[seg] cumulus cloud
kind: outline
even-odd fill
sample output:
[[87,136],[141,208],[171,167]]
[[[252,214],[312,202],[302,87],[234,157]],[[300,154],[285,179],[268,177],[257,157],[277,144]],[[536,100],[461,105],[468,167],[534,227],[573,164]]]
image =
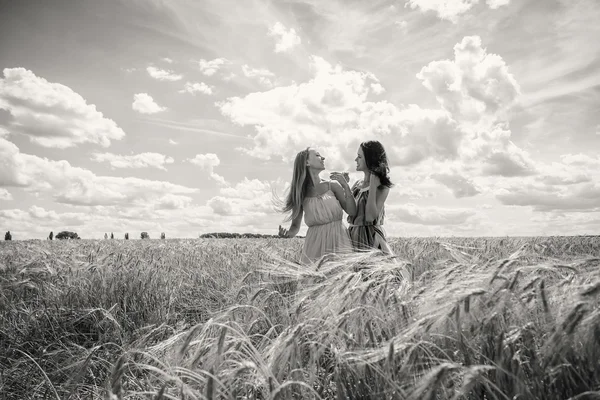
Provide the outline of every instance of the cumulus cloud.
[[[395,107],[388,103],[366,103],[366,97],[371,92],[370,83],[377,82],[372,74],[355,71],[345,71],[339,66],[333,66],[320,57],[311,57],[311,67],[314,77],[309,82],[271,89],[265,92],[256,92],[243,97],[233,97],[217,103],[223,115],[230,117],[233,122],[240,125],[256,125],[253,148],[245,148],[241,150],[256,157],[267,159],[274,155],[280,154],[286,159],[290,159],[299,150],[309,144],[322,146],[323,152],[329,156],[333,167],[337,161],[330,155],[338,153],[349,161],[354,158],[353,154],[360,140],[364,138],[365,132],[377,131],[384,135],[392,132],[390,127],[399,112]],[[349,154],[341,154],[340,150],[348,145]]]
[[230,61],[224,58],[215,58],[217,59],[209,60],[201,59],[198,63],[200,70],[204,75],[208,76],[212,76],[224,66],[230,64]]
[[282,182],[270,182],[245,178],[233,186],[229,186],[221,188],[218,195],[210,199],[206,204],[217,214],[223,216],[236,216],[249,217],[246,222],[249,224],[255,224],[257,219],[261,219],[270,214],[276,214],[272,204],[272,189],[282,188]]
[[195,165],[200,167],[200,168],[209,172],[210,177],[219,183],[225,185],[227,184],[226,180],[218,174],[214,172],[214,168],[220,164],[220,160],[216,154],[210,153],[205,154],[198,154],[192,159],[188,159],[189,162]]
[[143,114],[153,114],[167,110],[167,108],[158,105],[151,96],[146,93],[139,93],[134,95],[134,100],[132,106],[133,110]]
[[473,181],[457,173],[436,173],[431,175],[431,178],[447,187],[453,193],[454,197],[458,198],[471,197],[475,196],[481,193],[480,189],[473,182]]
[[7,190],[3,188],[0,188],[0,200],[12,200],[13,198],[11,193]]
[[202,93],[204,94],[211,95],[213,92],[212,87],[202,82],[198,83],[199,82],[186,82],[184,89],[180,90],[179,93],[187,93],[191,94],[195,96],[197,92],[198,93]]
[[158,153],[146,152],[141,154],[129,155],[121,155],[110,153],[93,153],[91,160],[97,162],[109,162],[113,168],[143,168],[152,167],[167,171],[164,165],[173,163],[175,159]]
[[169,139],[169,144],[173,145],[177,145],[178,143],[178,142],[172,139]]
[[371,85],[370,85],[373,92],[373,93],[377,94],[381,94],[386,91],[385,90],[383,86],[379,83],[371,83]]
[[168,193],[179,195],[195,193],[196,189],[161,181],[148,180],[131,177],[120,177],[98,176],[86,169],[72,166],[67,160],[55,161],[20,152],[19,148],[11,142],[0,138],[0,186],[9,186],[21,187],[30,192],[41,192],[49,194],[59,203],[75,205],[122,205],[143,204],[152,202]]
[[272,36],[276,38],[275,53],[284,52],[288,52],[295,47],[301,44],[301,39],[296,33],[295,29],[291,28],[288,31],[282,23],[276,22],[269,30],[269,36]]
[[[83,143],[89,143],[98,144],[104,147],[110,146],[111,140],[121,140],[125,135],[124,131],[112,120],[107,118],[92,104],[88,104],[84,98],[65,85],[49,82],[45,79],[37,76],[32,72],[23,68],[4,68],[4,78],[0,80],[0,108],[9,112],[12,118],[6,128],[12,133],[27,135],[33,142],[46,147],[67,148]],[[0,128],[0,137],[5,136],[7,131]]]
[[419,9],[423,12],[435,11],[439,18],[451,21],[456,22],[458,17],[471,9],[473,5],[478,3],[480,0],[458,0],[454,1],[442,0],[408,0],[405,6],[408,6],[412,9]]
[[148,66],[146,70],[151,77],[158,80],[165,81],[177,81],[182,80],[183,76],[179,74],[175,74],[173,71],[160,69],[152,66]]
[[492,9],[496,9],[503,6],[510,4],[510,0],[486,0],[486,4]]
[[527,152],[519,148],[510,140],[511,132],[508,126],[508,117],[520,94],[520,88],[503,59],[498,55],[489,53],[482,45],[480,36],[468,36],[454,46],[454,60],[433,61],[421,69],[416,77],[422,80],[423,85],[434,93],[439,103],[459,125],[460,130],[468,134],[470,140],[461,142],[460,154],[463,159],[472,161],[483,159],[482,173],[486,175],[523,176],[536,173],[533,161]]
[[[423,12],[428,12],[432,11],[436,13],[440,19],[447,20],[456,23],[459,16],[467,12],[475,5],[479,3],[479,0],[456,0],[452,1],[446,0],[407,0],[406,7],[410,7],[412,9],[419,9]],[[486,4],[492,9],[496,9],[502,6],[509,4],[511,0],[486,0]]]
[[423,85],[433,92],[443,108],[467,122],[479,122],[484,116],[483,122],[489,123],[506,116],[506,112],[514,103],[520,93],[520,88],[514,77],[508,70],[506,63],[499,55],[489,53],[483,48],[480,36],[468,36],[454,46],[454,60],[433,61],[421,69],[417,76],[422,81]]
[[206,204],[217,214],[223,216],[229,216],[234,214],[234,208],[230,199],[219,196],[217,196],[210,199]]
[[345,69],[313,55],[310,65],[313,76],[309,81],[228,99],[217,104],[223,114],[238,125],[255,125],[254,146],[240,150],[255,157],[267,159],[280,154],[284,160],[291,160],[296,152],[307,145],[318,147],[327,157],[328,168],[343,168],[353,159],[356,146],[366,137],[381,140],[388,149],[392,165],[414,165],[427,159],[442,160],[460,160],[469,165],[481,164],[480,175],[521,176],[535,173],[535,168],[529,154],[511,143],[508,116],[520,93],[519,86],[501,57],[487,52],[479,37],[465,37],[454,49],[454,60],[435,61],[424,67],[416,76],[436,97],[441,109],[424,109],[414,104],[398,107],[386,101],[371,102],[368,97],[381,92],[380,83],[373,74]]
[[485,159],[485,163],[482,170],[484,175],[494,175],[510,177],[515,177],[532,175],[537,173],[534,161],[531,158],[527,152],[519,148],[510,141],[504,150],[493,150]]
[[258,80],[262,84],[266,86],[270,87],[274,84],[271,79],[275,76],[272,72],[267,69],[263,69],[251,68],[249,65],[245,64],[242,67],[243,74],[247,77],[252,78]]
[[162,58],[163,61],[167,63],[172,64],[174,61],[171,59],[167,57]]
[[182,209],[190,206],[192,202],[192,198],[188,196],[171,194],[172,193],[168,193],[163,196],[157,199],[154,203],[154,209],[164,209],[169,210]]

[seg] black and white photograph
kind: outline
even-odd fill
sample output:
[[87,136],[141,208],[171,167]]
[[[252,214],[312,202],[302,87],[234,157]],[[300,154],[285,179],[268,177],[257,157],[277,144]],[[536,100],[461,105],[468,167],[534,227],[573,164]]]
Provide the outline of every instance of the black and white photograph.
[[0,0],[0,234],[0,350],[0,400],[40,399],[95,400],[187,399],[600,400],[600,0]]

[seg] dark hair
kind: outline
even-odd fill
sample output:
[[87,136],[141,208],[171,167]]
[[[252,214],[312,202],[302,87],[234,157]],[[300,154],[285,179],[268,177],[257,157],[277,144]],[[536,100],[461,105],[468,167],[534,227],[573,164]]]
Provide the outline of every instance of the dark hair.
[[388,161],[385,149],[379,141],[366,141],[359,144],[363,151],[366,166],[372,174],[374,174],[379,177],[382,186],[391,188],[393,185],[388,175],[389,171]]

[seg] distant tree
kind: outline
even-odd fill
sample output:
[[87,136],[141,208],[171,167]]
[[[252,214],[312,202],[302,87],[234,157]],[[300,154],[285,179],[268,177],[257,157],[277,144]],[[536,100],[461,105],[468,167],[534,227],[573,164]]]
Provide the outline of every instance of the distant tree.
[[147,232],[142,232],[141,235],[141,239],[148,239],[150,238]]
[[125,240],[129,240],[129,236],[128,233],[125,233]]
[[165,239],[165,237],[166,237],[164,232],[162,232],[161,235],[161,239]]
[[113,239],[114,239],[114,235],[111,231],[111,235],[110,238]]
[[10,232],[11,231],[7,231],[5,234],[5,241],[9,241],[12,240],[12,236]]
[[49,240],[53,240],[54,234],[53,236],[53,231],[51,231],[48,237]]
[[104,235],[104,239],[108,239],[108,236],[106,232]]
[[72,239],[80,239],[80,238],[76,232],[65,231],[61,231],[55,236],[57,240]]

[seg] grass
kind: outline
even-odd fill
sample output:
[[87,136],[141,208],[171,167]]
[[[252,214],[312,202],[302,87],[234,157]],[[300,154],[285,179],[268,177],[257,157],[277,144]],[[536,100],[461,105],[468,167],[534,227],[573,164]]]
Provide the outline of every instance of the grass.
[[392,240],[396,259],[370,253],[328,256],[315,269],[307,269],[294,262],[303,240],[253,239],[122,241],[21,241],[0,243],[0,399],[238,399],[312,398],[365,399],[600,399],[600,267],[600,240],[596,237],[555,237],[547,238],[413,238]]

